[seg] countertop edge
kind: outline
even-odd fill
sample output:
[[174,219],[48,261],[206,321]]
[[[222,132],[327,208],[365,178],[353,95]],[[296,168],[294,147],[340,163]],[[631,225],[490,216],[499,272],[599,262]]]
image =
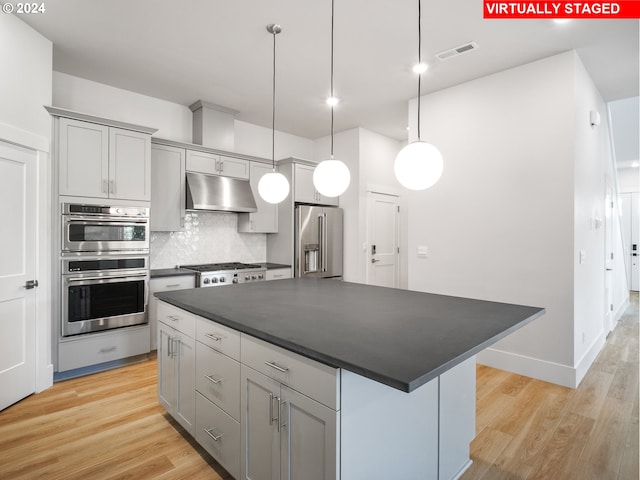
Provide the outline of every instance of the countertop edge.
[[199,316],[219,323],[223,325],[303,356],[334,368],[342,368],[406,393],[410,393],[425,384],[510,334],[535,320],[546,313],[546,309],[542,308],[537,312],[498,334],[423,375],[409,382],[404,382],[381,374],[358,365],[339,360],[307,347],[303,347],[297,344],[236,322],[227,318],[191,306],[185,303],[169,298],[164,298],[163,292],[159,292],[154,295],[161,300]]

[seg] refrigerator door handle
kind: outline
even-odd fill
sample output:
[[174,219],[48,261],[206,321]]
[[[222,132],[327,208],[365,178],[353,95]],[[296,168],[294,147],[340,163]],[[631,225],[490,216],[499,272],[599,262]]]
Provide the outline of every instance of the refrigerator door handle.
[[322,214],[323,219],[323,223],[322,234],[323,238],[322,251],[322,271],[327,273],[327,253],[328,245],[327,222],[327,213]]
[[318,217],[318,237],[319,235],[318,243],[319,247],[318,252],[319,256],[318,261],[318,265],[317,270],[321,272],[324,270],[325,247],[324,242],[324,230],[325,226],[324,219],[324,214],[320,214]]

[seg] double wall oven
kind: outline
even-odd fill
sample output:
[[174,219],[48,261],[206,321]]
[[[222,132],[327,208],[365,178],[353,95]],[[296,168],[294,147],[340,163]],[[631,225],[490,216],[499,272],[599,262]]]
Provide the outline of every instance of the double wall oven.
[[62,296],[61,300],[62,314],[61,332],[63,337],[147,323],[146,311],[148,300],[149,262],[149,209],[144,207],[126,207],[76,204],[66,203],[62,205],[62,247],[61,258]]

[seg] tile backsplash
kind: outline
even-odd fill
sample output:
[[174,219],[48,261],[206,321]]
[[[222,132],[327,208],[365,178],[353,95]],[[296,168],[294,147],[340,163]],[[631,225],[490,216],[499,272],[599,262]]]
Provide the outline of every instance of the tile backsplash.
[[151,269],[170,268],[181,265],[238,261],[247,263],[258,262],[264,262],[266,258],[266,234],[242,233],[237,233],[237,214],[229,213],[205,212],[186,212],[185,227],[182,232],[151,232],[150,243]]

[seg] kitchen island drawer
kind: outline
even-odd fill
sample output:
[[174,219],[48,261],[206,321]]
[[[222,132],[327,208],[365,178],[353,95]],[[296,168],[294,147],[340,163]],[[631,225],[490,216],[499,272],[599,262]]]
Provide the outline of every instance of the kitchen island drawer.
[[157,308],[157,320],[179,331],[192,338],[195,338],[196,324],[196,316],[192,314],[167,303],[160,301]]
[[196,393],[196,439],[201,446],[236,479],[240,477],[240,424],[199,393]]
[[225,411],[235,419],[239,421],[240,411],[240,365],[238,361],[234,360],[202,343],[196,342],[196,390]]
[[240,361],[240,332],[212,321],[201,317],[197,317],[196,332],[196,340],[236,360]]
[[335,410],[340,410],[340,369],[329,366],[318,362],[245,334],[241,334],[241,363],[251,367],[267,376],[304,394]]

